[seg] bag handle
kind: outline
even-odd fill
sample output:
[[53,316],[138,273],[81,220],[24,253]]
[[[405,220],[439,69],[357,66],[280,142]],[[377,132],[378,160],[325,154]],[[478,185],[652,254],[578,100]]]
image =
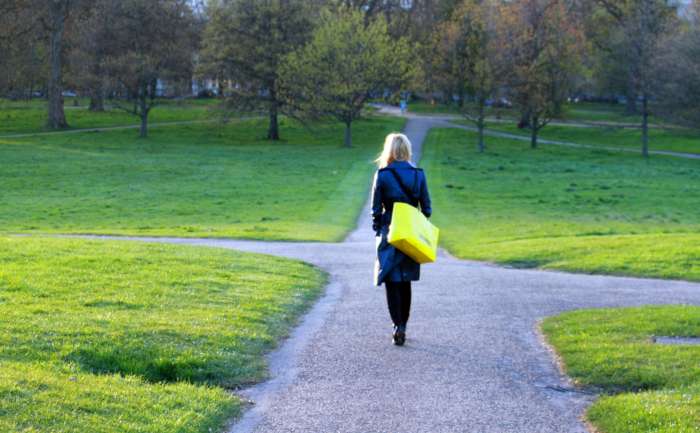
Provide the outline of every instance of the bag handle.
[[[408,189],[402,182],[400,177],[396,171],[393,167],[386,167],[391,172],[398,183],[403,193],[412,201],[416,203],[415,205],[411,204],[416,208],[419,201],[413,194],[413,191]],[[414,187],[417,180],[417,170],[413,169],[414,171]]]

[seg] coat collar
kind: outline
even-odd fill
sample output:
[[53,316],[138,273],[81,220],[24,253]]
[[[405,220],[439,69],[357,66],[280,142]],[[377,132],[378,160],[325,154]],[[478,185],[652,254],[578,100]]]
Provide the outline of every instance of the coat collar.
[[411,162],[407,161],[393,161],[387,166],[389,167],[400,168],[411,167],[415,167]]

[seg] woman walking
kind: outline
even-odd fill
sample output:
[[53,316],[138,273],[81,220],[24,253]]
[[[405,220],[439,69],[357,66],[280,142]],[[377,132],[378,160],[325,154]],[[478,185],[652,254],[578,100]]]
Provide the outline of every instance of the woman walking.
[[426,217],[431,216],[431,204],[425,174],[411,163],[412,152],[410,140],[404,134],[392,133],[386,137],[381,155],[377,158],[378,170],[375,175],[372,199],[372,210],[373,228],[377,237],[377,259],[375,265],[375,283],[378,287],[384,282],[389,311],[394,327],[392,336],[393,344],[400,346],[404,344],[406,337],[406,328],[409,317],[411,304],[411,281],[420,280],[420,265],[412,259],[388,243],[387,239],[394,203],[403,202],[419,208]]

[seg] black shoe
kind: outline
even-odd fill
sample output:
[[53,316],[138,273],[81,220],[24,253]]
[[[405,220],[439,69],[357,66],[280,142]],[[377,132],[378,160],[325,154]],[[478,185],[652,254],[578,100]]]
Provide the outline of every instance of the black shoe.
[[405,332],[405,326],[398,326],[400,327],[395,327],[395,329],[393,335],[393,343],[398,346],[403,346],[405,342],[406,337]]

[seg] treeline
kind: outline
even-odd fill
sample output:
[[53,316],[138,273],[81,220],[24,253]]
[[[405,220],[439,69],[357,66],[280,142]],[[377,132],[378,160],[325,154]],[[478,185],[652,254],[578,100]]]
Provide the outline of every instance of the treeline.
[[648,119],[650,114],[693,126],[700,125],[700,2],[682,3],[661,0],[208,0],[4,0],[0,6],[0,94],[15,98],[30,97],[36,92],[48,98],[48,127],[66,128],[62,96],[65,88],[90,97],[90,109],[102,110],[107,96],[113,105],[141,117],[142,135],[147,134],[148,113],[157,101],[158,86],[165,82],[190,94],[192,78],[207,78],[217,83],[216,94],[224,96],[229,110],[264,110],[269,117],[268,138],[279,139],[279,114],[310,118],[333,116],[346,125],[346,144],[351,144],[351,128],[366,102],[374,97],[394,99],[405,92],[420,93],[456,104],[481,132],[478,147],[484,149],[483,131],[489,106],[504,100],[519,112],[521,126],[531,129],[531,145],[536,148],[538,132],[553,118],[560,115],[565,101],[572,96],[625,101],[627,113],[640,115],[643,154],[648,155]]

